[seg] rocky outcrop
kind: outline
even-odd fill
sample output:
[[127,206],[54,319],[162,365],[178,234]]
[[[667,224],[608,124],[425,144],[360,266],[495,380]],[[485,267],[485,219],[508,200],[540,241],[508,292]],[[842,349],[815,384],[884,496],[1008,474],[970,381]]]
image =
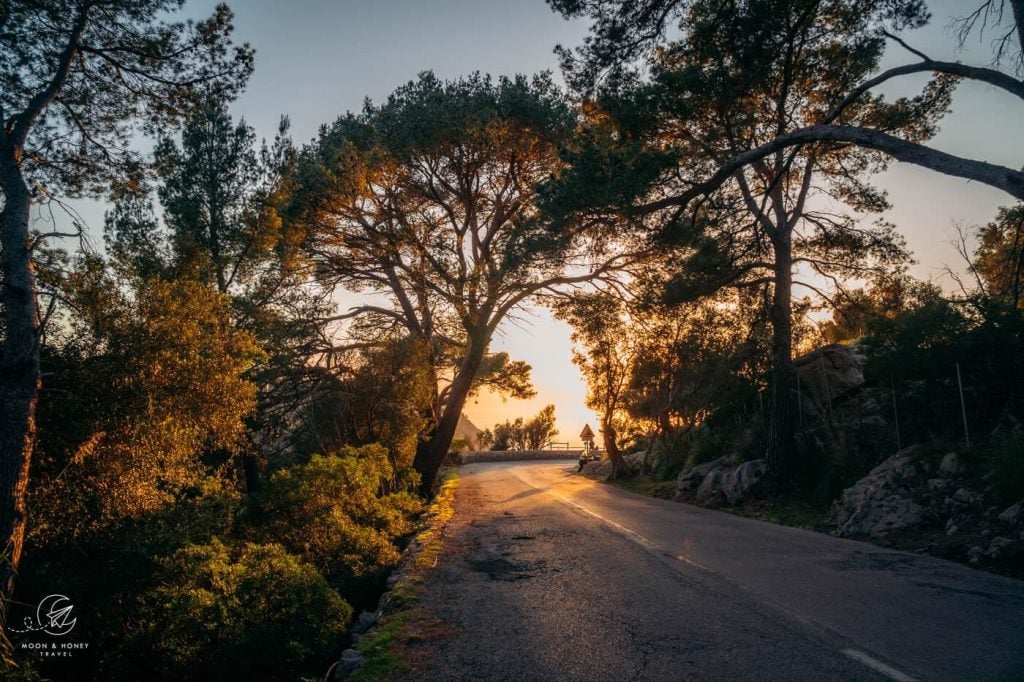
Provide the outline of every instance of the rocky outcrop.
[[827,457],[838,449],[856,447],[861,461],[879,461],[890,454],[889,445],[894,439],[893,425],[889,423],[892,415],[891,395],[887,389],[866,385],[864,376],[865,354],[863,348],[855,345],[830,345],[793,359],[799,387],[797,443],[801,451],[812,456]]
[[1002,522],[1011,526],[1024,524],[1024,499],[1007,508],[999,514],[998,519]]
[[1018,573],[1024,572],[1024,499],[1005,508],[993,503],[1000,498],[991,473],[985,473],[976,461],[967,459],[956,453],[947,453],[940,458],[909,447],[888,458],[855,484],[843,492],[833,505],[833,521],[838,535],[884,538],[893,532],[912,529],[915,540],[925,539],[927,550],[948,558],[965,560],[974,565],[999,566]]
[[736,464],[731,457],[724,457],[693,467],[681,473],[677,479],[675,499],[679,500],[691,498],[700,503],[712,506],[723,503],[736,504],[752,495],[763,478],[765,471],[765,462],[760,459]]
[[454,436],[455,440],[463,439],[468,445],[468,450],[473,450],[477,448],[479,443],[478,439],[481,431],[464,413],[460,413]]
[[924,472],[916,452],[912,447],[898,453],[881,463],[853,486],[845,490],[833,506],[833,517],[839,535],[846,536],[866,535],[878,537],[893,531],[912,527],[920,524],[926,517],[925,509],[914,500],[914,492],[924,481]]
[[719,488],[729,504],[735,504],[751,495],[760,483],[766,471],[765,461],[760,459],[745,462],[725,472]]
[[829,401],[835,404],[864,385],[864,354],[858,346],[830,345],[816,350],[794,359],[794,368],[800,378],[803,394],[819,406],[819,411],[827,410]]
[[683,492],[699,488],[707,474],[720,468],[730,461],[730,457],[721,457],[712,461],[695,466],[680,473],[677,479],[677,490]]

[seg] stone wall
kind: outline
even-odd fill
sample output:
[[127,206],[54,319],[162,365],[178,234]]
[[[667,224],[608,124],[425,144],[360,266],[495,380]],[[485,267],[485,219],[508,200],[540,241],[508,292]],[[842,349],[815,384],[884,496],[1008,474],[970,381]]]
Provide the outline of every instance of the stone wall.
[[576,459],[581,455],[582,450],[533,450],[529,451],[483,451],[452,453],[449,456],[449,463],[459,465],[482,462],[519,461],[565,459]]

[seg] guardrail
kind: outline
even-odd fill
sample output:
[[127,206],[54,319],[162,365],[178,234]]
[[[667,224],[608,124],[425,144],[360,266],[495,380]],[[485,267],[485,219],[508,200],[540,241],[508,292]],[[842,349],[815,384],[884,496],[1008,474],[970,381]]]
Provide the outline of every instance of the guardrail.
[[566,459],[578,458],[583,450],[541,450],[519,451],[482,451],[449,453],[448,462],[455,465],[459,465],[482,462],[520,461],[539,460]]

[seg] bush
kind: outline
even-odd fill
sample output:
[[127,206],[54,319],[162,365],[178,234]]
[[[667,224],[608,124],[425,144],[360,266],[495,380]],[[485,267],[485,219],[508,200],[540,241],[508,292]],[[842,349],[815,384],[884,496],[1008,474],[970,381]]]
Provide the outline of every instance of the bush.
[[1009,504],[1017,501],[1024,497],[1024,432],[1019,425],[1015,428],[997,433],[992,439],[988,446],[987,458],[989,467],[996,473],[995,480],[1002,502]]
[[188,546],[161,561],[160,586],[145,595],[140,611],[144,624],[141,635],[146,649],[156,654],[156,675],[176,679],[284,679],[294,677],[297,670],[314,669],[327,665],[339,649],[352,610],[316,569],[276,544],[245,544],[235,551],[215,538],[209,544]]
[[381,493],[394,477],[387,451],[379,445],[368,445],[357,448],[345,447],[330,455],[315,455],[306,463],[276,472],[254,498],[250,509],[254,537],[279,542],[317,567],[351,600],[360,601],[366,591],[383,578],[384,573],[399,562],[397,541],[413,531],[413,517],[423,509],[420,500],[409,492]]

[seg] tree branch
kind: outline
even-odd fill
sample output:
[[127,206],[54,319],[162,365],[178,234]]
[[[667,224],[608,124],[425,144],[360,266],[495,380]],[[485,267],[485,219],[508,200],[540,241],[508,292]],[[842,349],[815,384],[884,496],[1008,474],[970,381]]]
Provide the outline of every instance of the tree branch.
[[632,212],[642,215],[671,207],[684,206],[699,196],[709,194],[723,185],[740,169],[784,148],[816,142],[841,142],[877,150],[887,154],[899,161],[928,168],[947,175],[977,181],[1004,191],[1020,200],[1024,200],[1024,172],[999,165],[959,157],[871,129],[851,126],[815,125],[780,136],[765,144],[738,155],[726,162],[708,179],[695,185],[681,194],[635,207]]
[[73,26],[68,42],[59,58],[57,70],[47,86],[33,96],[24,110],[16,116],[16,122],[13,129],[10,142],[17,149],[24,145],[33,122],[58,93],[68,78],[75,55],[79,49],[87,22],[91,3],[83,4]]

